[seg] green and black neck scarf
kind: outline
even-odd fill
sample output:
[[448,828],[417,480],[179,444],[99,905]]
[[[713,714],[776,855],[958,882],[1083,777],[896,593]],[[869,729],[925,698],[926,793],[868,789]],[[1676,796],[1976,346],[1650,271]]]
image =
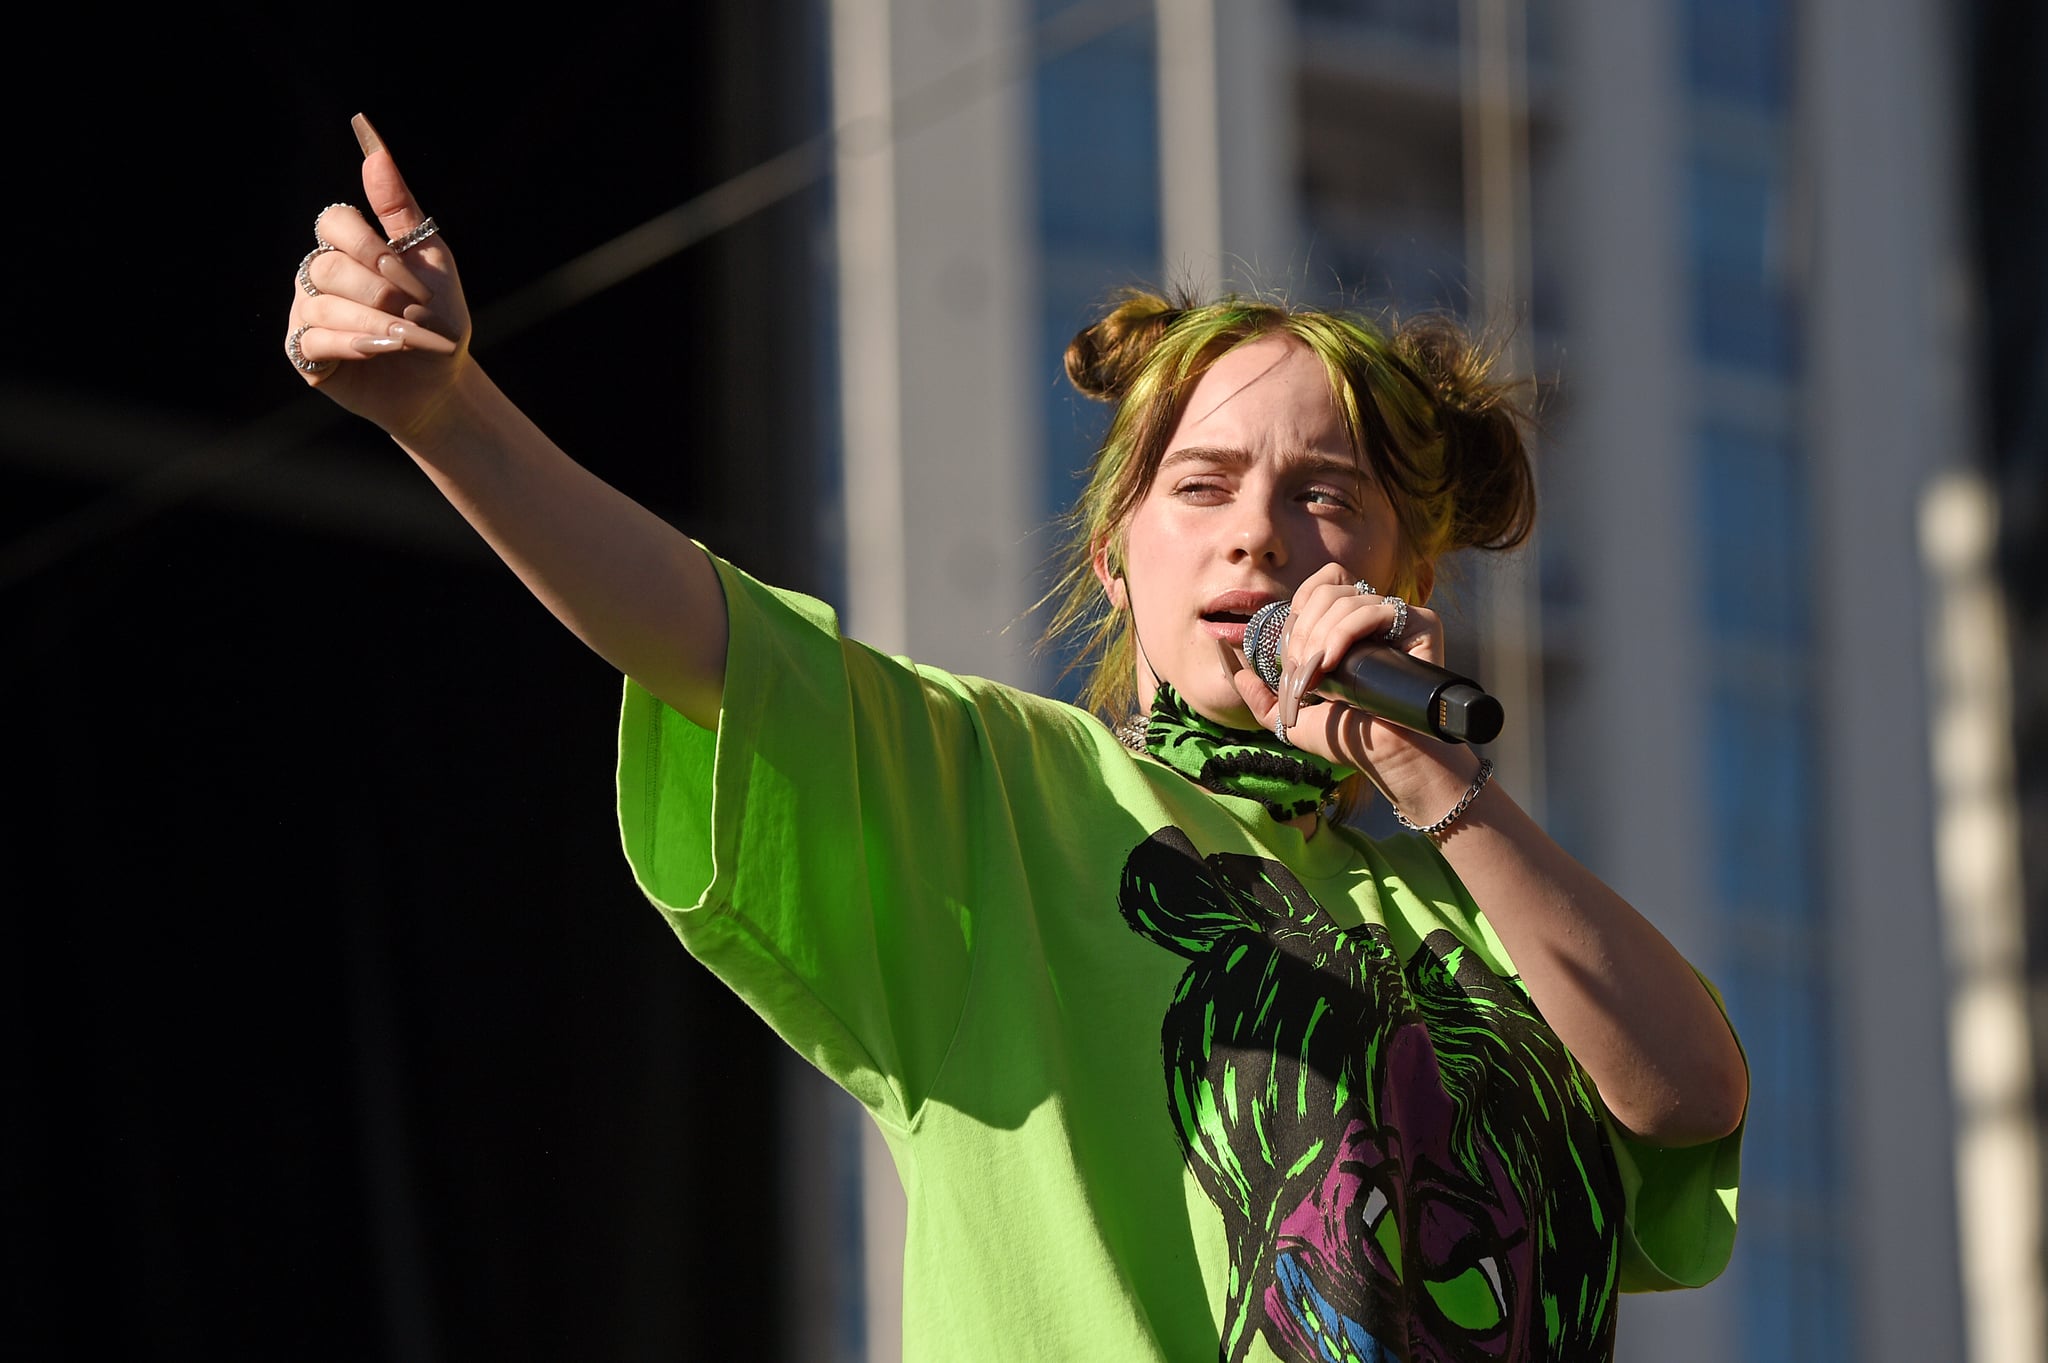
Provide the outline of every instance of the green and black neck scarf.
[[1151,711],[1144,723],[1142,746],[1137,741],[1136,724],[1119,731],[1129,746],[1142,749],[1211,792],[1251,799],[1262,805],[1274,820],[1283,822],[1316,811],[1330,800],[1352,770],[1285,744],[1266,731],[1226,728],[1192,710],[1168,683],[1159,682]]

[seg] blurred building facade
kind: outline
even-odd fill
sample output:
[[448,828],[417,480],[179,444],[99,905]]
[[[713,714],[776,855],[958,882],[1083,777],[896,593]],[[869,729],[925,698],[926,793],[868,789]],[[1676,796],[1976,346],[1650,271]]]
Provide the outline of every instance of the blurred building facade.
[[[1731,1269],[1710,1289],[1627,1303],[1622,1356],[1631,1360],[2039,1358],[2039,1270],[2032,1209],[2006,1206],[2007,1239],[1977,1240],[1971,1159],[2031,1139],[2021,1130],[1978,1144],[1957,1118],[1952,1015],[1972,1009],[1945,964],[2007,911],[1975,895],[1973,927],[1946,915],[1930,754],[1945,693],[1928,660],[1949,598],[1922,553],[1931,490],[1969,463],[1967,258],[1957,213],[1954,39],[1927,0],[1677,0],[1638,6],[1571,0],[1236,0],[991,0],[937,10],[905,0],[839,0],[834,43],[866,54],[835,92],[841,126],[883,107],[920,117],[941,96],[961,109],[894,138],[894,167],[840,161],[848,486],[878,470],[883,525],[918,528],[848,562],[849,616],[923,660],[1048,688],[1059,661],[1026,652],[1030,584],[1103,421],[1060,378],[1064,343],[1116,287],[1144,281],[1271,290],[1309,301],[1458,312],[1497,332],[1509,363],[1542,381],[1540,536],[1505,562],[1466,565],[1449,594],[1469,655],[1517,720],[1497,757],[1561,842],[1646,909],[1722,992],[1753,1066],[1739,1244]],[[946,548],[947,482],[1020,499],[996,540]],[[870,1356],[889,1356],[888,1236],[870,1237]],[[861,434],[879,390],[896,411],[925,410],[922,439],[888,417]],[[870,1207],[890,1205],[886,1163],[870,1164]],[[2025,1044],[1988,1085],[2027,1082]],[[892,375],[859,376],[884,345]]]

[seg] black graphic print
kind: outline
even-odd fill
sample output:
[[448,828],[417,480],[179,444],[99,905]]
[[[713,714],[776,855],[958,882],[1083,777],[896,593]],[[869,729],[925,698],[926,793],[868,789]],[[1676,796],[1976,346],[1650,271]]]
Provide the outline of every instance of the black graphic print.
[[1384,927],[1340,928],[1282,864],[1246,855],[1201,856],[1180,829],[1166,827],[1128,856],[1119,907],[1132,929],[1190,960],[1161,1027],[1168,1109],[1191,1171],[1224,1217],[1232,1264],[1219,1360],[1238,1363],[1260,1333],[1281,1358],[1321,1363],[1500,1363],[1527,1359],[1600,1360],[1611,1356],[1622,1190],[1588,1082],[1514,979],[1497,976],[1447,932],[1432,932],[1404,968]]

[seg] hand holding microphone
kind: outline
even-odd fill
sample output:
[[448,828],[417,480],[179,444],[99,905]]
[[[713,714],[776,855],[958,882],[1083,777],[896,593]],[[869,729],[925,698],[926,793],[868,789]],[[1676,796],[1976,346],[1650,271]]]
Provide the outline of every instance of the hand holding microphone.
[[[1334,664],[1313,689],[1328,698],[1342,700],[1378,718],[1416,732],[1452,742],[1483,743],[1499,735],[1505,715],[1499,702],[1485,693],[1476,682],[1375,640],[1358,644]],[[1280,644],[1291,605],[1276,601],[1257,610],[1246,624],[1242,648],[1248,664],[1267,686],[1277,689],[1281,679]]]

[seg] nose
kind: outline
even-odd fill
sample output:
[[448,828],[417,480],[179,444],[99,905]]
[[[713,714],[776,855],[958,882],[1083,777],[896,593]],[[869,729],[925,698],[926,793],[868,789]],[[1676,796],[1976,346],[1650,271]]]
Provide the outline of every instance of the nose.
[[1233,562],[1249,559],[1276,570],[1286,564],[1288,556],[1281,518],[1270,497],[1261,495],[1240,495],[1235,504],[1237,515],[1231,529],[1230,557]]

